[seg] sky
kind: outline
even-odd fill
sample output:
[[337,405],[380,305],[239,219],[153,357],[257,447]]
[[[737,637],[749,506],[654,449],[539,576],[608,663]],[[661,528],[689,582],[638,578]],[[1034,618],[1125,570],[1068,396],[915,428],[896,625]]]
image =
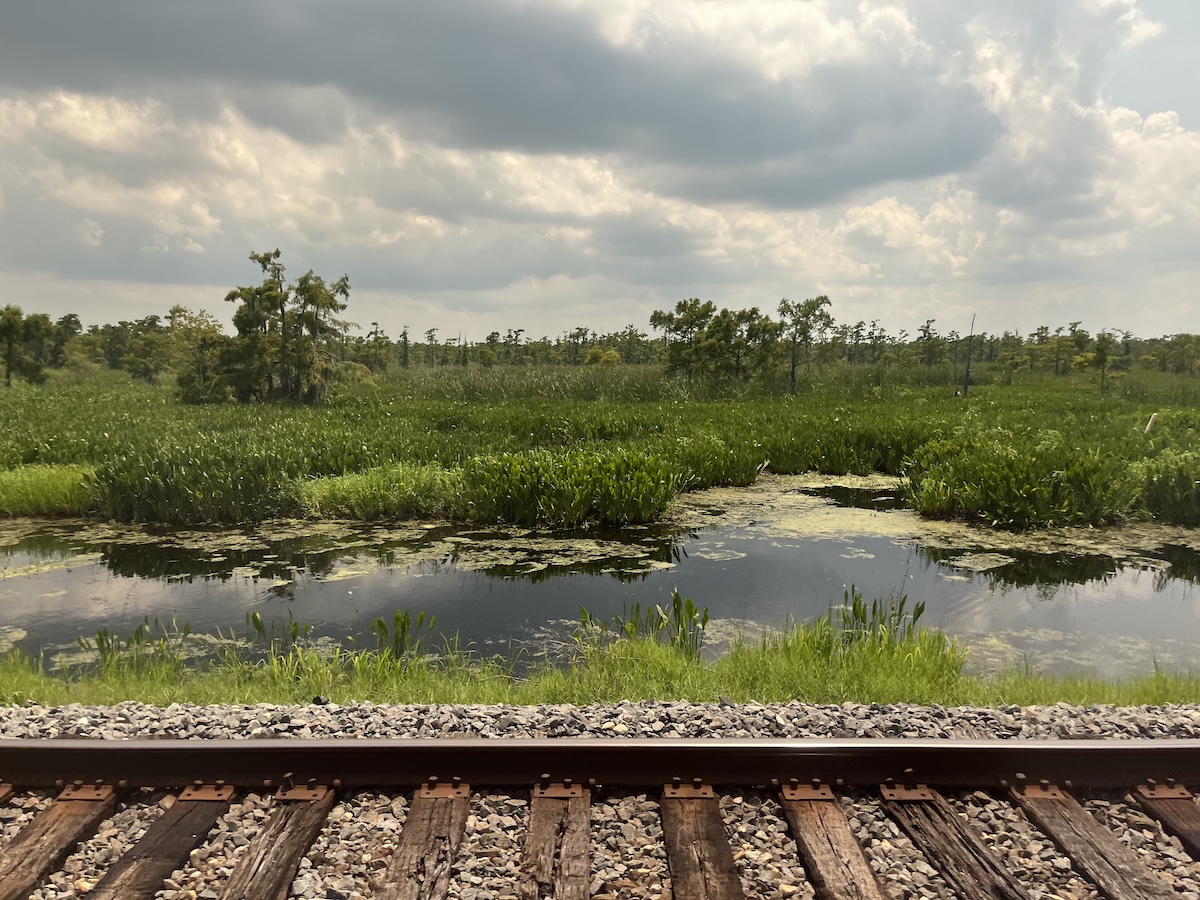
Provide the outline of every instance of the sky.
[[1198,0],[480,0],[212,0],[184,3],[123,0],[0,1],[0,303],[100,323],[164,313],[176,302],[229,319],[228,290],[262,280],[248,253],[280,248],[289,273],[351,277],[350,319],[362,326],[482,339],[489,331],[523,327],[528,337],[648,326],[650,313],[690,297],[773,313],[781,300],[829,295],[837,322],[878,321],[892,332],[935,320],[937,330],[1019,331],[1080,321],[1090,330],[1125,329],[1144,336],[1200,331],[1200,8]]

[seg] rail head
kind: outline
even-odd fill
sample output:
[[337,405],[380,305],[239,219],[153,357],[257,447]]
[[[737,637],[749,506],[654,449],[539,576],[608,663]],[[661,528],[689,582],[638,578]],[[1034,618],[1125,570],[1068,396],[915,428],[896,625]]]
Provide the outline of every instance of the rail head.
[[924,784],[948,789],[973,788],[1039,780],[1097,787],[1119,787],[1138,782],[1200,782],[1200,739],[1161,740],[623,739],[424,738],[420,739],[336,739],[160,740],[22,739],[0,740],[0,780],[29,787],[49,787],[62,782],[123,784],[133,787],[176,787],[198,780],[255,788],[313,781],[350,787],[413,786],[434,780],[486,785],[529,785],[547,780],[631,787],[658,786],[679,779],[717,785],[762,785],[817,782],[843,785]]

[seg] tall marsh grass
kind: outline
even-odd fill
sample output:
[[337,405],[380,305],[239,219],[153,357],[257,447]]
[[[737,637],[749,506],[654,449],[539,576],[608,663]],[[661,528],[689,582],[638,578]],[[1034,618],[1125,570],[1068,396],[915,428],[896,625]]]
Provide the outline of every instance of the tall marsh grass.
[[440,466],[393,463],[362,472],[301,481],[297,483],[298,503],[303,515],[314,518],[342,518],[362,520],[447,517],[454,513],[456,499],[462,492],[461,472],[444,470]]
[[490,368],[419,368],[393,370],[382,381],[381,389],[414,399],[457,401],[471,403],[505,403],[518,400],[603,402],[620,404],[689,399],[692,389],[687,383],[663,377],[662,370],[655,366],[625,366],[613,368],[593,366],[556,366],[506,367]]
[[615,703],[624,700],[659,700],[842,703],[909,703],[994,706],[1003,704],[1110,703],[1122,705],[1200,702],[1200,676],[1156,671],[1140,679],[1108,680],[1082,675],[1052,678],[1023,667],[989,677],[963,675],[964,650],[942,632],[920,625],[923,605],[908,608],[904,598],[867,604],[852,590],[843,605],[809,623],[793,624],[758,639],[743,637],[713,662],[700,658],[705,618],[690,599],[673,595],[671,608],[627,611],[609,626],[584,612],[577,634],[576,653],[568,659],[531,668],[498,656],[482,656],[451,641],[432,646],[433,622],[404,612],[375,622],[376,649],[325,647],[307,641],[308,628],[294,623],[279,634],[256,622],[247,642],[201,659],[191,654],[193,636],[184,628],[141,626],[125,639],[103,630],[94,640],[80,641],[93,660],[48,673],[44,661],[13,651],[0,659],[0,703],[111,704],[131,699],[161,706],[172,703],[307,704],[318,696],[336,702],[499,704]]
[[0,471],[0,516],[80,516],[92,512],[94,496],[94,469],[85,465],[32,465]]
[[780,633],[762,638],[757,644],[737,642],[728,655],[717,662],[715,670],[739,689],[776,697],[790,690],[814,702],[838,702],[865,697],[874,698],[868,702],[954,703],[962,697],[972,681],[961,674],[967,653],[941,631],[919,626],[925,605],[919,602],[909,611],[906,597],[887,601],[874,600],[869,607],[852,587],[843,604],[808,624],[790,625]]

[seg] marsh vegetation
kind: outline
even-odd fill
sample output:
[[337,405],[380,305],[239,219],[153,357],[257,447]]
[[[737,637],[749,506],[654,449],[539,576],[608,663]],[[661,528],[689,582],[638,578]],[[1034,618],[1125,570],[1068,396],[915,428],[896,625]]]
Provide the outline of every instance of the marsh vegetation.
[[92,515],[128,522],[241,523],[288,516],[366,519],[431,518],[558,527],[652,522],[682,491],[753,483],[760,472],[903,475],[907,499],[921,515],[967,519],[1004,528],[1110,523],[1142,518],[1192,526],[1200,520],[1200,413],[1177,378],[1143,372],[1103,395],[1090,384],[1043,376],[1012,385],[978,385],[966,400],[941,387],[872,384],[854,373],[794,395],[766,396],[733,384],[725,397],[663,378],[660,371],[628,369],[527,370],[484,379],[473,370],[398,372],[374,387],[360,385],[335,394],[321,408],[287,405],[185,405],[167,388],[141,384],[18,386],[0,393],[0,512],[9,515]]
[[[73,316],[58,321],[6,309],[7,386],[0,395],[0,516],[68,516],[170,527],[263,526],[271,520],[452,523],[488,528],[535,528],[570,539],[664,520],[683,495],[716,487],[747,488],[767,475],[885,475],[897,480],[886,507],[905,504],[930,521],[955,520],[992,532],[1153,523],[1190,528],[1200,523],[1200,341],[1187,334],[1143,341],[1130,335],[1043,328],[1030,335],[939,335],[930,319],[915,336],[834,322],[827,297],[780,304],[778,321],[755,310],[728,311],[691,299],[650,318],[661,340],[633,328],[603,336],[580,328],[557,339],[527,340],[519,328],[478,342],[387,338],[378,327],[356,338],[339,316],[349,296],[347,279],[328,284],[310,273],[287,285],[276,254],[256,255],[266,280],[231,292],[238,335],[226,337],[213,317],[176,307],[169,316],[83,329]],[[915,682],[881,658],[841,678],[815,636],[846,625],[820,619],[732,649],[720,661],[704,660],[628,632],[599,652],[581,642],[573,665],[517,674],[505,662],[452,651],[434,657],[353,649],[327,658],[302,645],[272,650],[270,666],[231,658],[200,670],[152,653],[150,670],[200,697],[211,683],[227,695],[239,678],[256,698],[282,696],[270,673],[287,670],[291,682],[371,695],[504,697],[603,697],[606,683],[632,696],[775,697],[778,690],[815,699],[980,699],[1002,682],[963,674],[961,649],[942,633],[909,628],[899,658],[932,658],[940,675]],[[142,670],[122,670],[127,648],[63,690],[133,679],[148,691]],[[6,662],[5,683],[59,684],[25,656]],[[867,669],[905,687],[896,695],[862,680]],[[1156,676],[1153,685],[1191,692],[1191,681]],[[439,687],[395,689],[411,672]],[[361,680],[371,667],[391,673],[376,688]],[[1021,691],[1038,683],[1024,672]]]

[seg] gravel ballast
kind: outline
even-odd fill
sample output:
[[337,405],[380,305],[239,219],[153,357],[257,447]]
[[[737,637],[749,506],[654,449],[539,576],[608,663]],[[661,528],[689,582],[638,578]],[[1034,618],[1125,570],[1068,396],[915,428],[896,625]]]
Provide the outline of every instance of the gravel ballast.
[[[129,702],[109,707],[44,707],[34,704],[0,709],[0,738],[82,737],[118,740],[154,736],[186,738],[592,737],[935,738],[1070,739],[1079,737],[1169,739],[1200,738],[1200,707],[1051,707],[978,709],[856,704],[841,705],[626,702],[611,706],[573,707],[394,706],[374,705],[152,707]],[[303,864],[290,893],[297,898],[371,898],[407,814],[407,796],[358,791],[341,798]],[[670,897],[670,879],[656,797],[650,794],[599,790],[592,800],[592,894],[600,899]],[[463,900],[497,900],[517,897],[520,857],[528,816],[528,792],[479,788],[454,869],[451,896]],[[720,809],[744,889],[748,898],[805,898],[813,896],[778,804],[770,793],[745,790],[721,796]],[[981,791],[946,796],[1036,898],[1090,898],[1099,896],[1044,835],[1007,801]],[[870,864],[892,896],[899,898],[953,897],[948,886],[870,796],[853,793],[840,800]],[[265,820],[271,804],[265,795],[240,796],[207,839],[157,895],[165,900],[195,900],[216,897],[241,853]],[[1181,898],[1200,900],[1200,867],[1160,827],[1118,793],[1088,795],[1084,806],[1166,880]],[[38,898],[82,897],[117,857],[172,800],[168,794],[132,796],[37,894]],[[0,845],[5,845],[49,798],[43,794],[17,794],[0,813]]]

